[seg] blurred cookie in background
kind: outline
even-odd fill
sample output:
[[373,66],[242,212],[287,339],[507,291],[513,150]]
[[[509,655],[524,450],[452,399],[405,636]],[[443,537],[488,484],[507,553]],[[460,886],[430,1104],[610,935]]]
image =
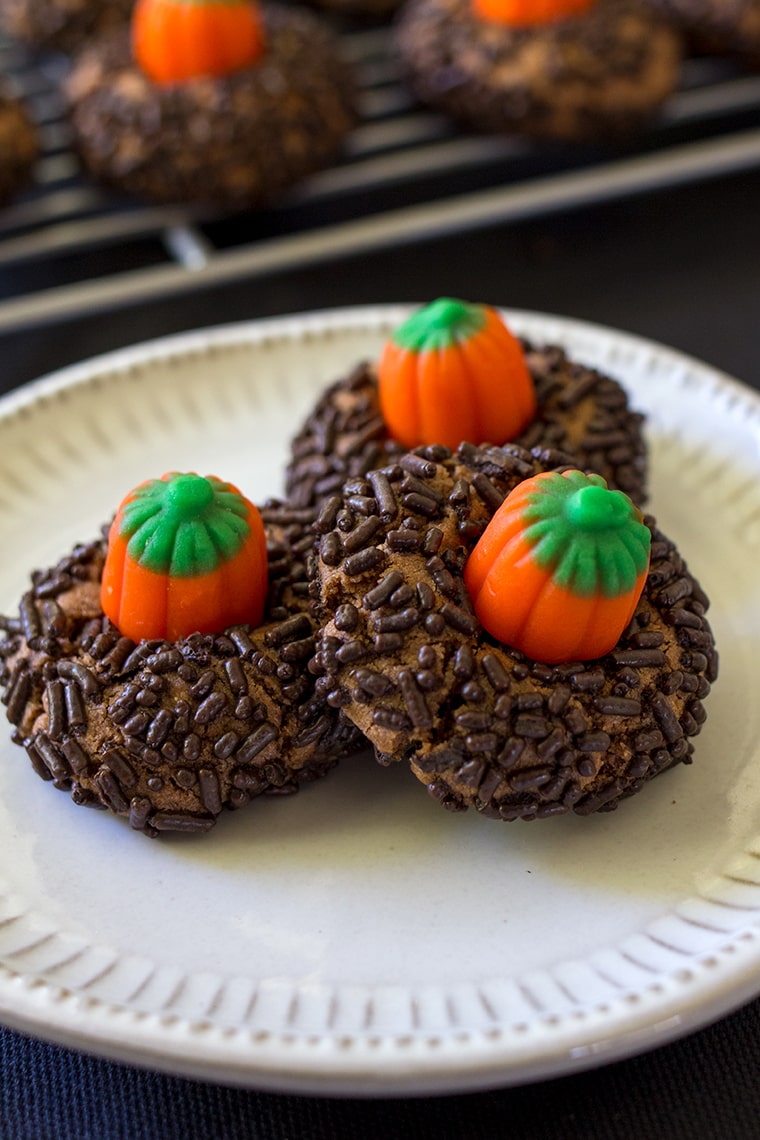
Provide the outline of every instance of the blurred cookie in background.
[[678,85],[682,38],[663,18],[629,0],[413,0],[400,12],[397,43],[407,80],[417,98],[472,129],[570,141],[624,136],[641,127]]
[[356,121],[354,77],[341,56],[339,40],[317,15],[302,8],[244,2],[224,3],[182,0],[168,6],[161,0],[146,0],[136,6],[131,28],[100,38],[78,56],[65,87],[76,146],[86,170],[99,181],[138,197],[161,202],[202,202],[235,211],[269,203],[296,182],[329,164],[339,154],[347,134]]

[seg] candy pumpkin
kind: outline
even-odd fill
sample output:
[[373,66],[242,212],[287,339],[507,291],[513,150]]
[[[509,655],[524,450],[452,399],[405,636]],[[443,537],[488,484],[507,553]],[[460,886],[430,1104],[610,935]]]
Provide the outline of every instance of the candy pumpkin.
[[515,27],[524,27],[547,24],[582,15],[591,9],[595,0],[472,0],[472,6],[476,15],[482,19]]
[[160,84],[180,83],[203,76],[220,77],[249,66],[256,62],[264,50],[264,34],[258,6],[251,0],[137,0],[132,16],[132,44],[135,60],[149,78]]
[[397,328],[384,347],[378,365],[379,400],[388,433],[406,447],[439,443],[454,449],[464,440],[477,445],[486,442],[502,444],[516,437],[527,427],[536,412],[536,392],[520,345],[494,308],[442,297],[418,311]]
[[258,510],[232,484],[194,474],[167,473],[161,479],[144,482],[125,497],[110,528],[108,547],[101,583],[101,603],[104,612],[123,634],[135,640],[161,638],[176,640],[195,632],[219,632],[234,624],[260,625],[267,592],[267,559],[265,531]]
[[623,492],[608,490],[603,477],[574,471],[542,473],[521,483],[502,503],[470,556],[465,568],[465,581],[479,619],[489,634],[536,660],[551,664],[599,657],[613,649],[632,617],[646,581],[652,537],[637,508]]

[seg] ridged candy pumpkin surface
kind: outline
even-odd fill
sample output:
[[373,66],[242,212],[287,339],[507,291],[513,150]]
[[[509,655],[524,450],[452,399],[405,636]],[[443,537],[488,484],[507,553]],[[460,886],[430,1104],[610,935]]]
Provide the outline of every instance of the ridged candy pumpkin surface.
[[176,640],[195,632],[215,633],[236,624],[260,625],[267,593],[267,556],[265,531],[259,512],[235,487],[212,476],[204,477],[191,473],[167,473],[159,479],[147,481],[130,492],[121,504],[109,532],[108,549],[101,582],[101,603],[104,612],[123,634],[135,640],[158,638]]
[[480,622],[494,638],[546,664],[598,658],[613,649],[634,613],[646,581],[652,537],[637,508],[623,492],[609,490],[600,476],[568,471],[542,473],[522,483],[505,499],[472,552],[465,568],[465,582]]
[[550,24],[558,21],[584,15],[594,6],[594,0],[471,0],[473,11],[481,19],[514,27],[528,27],[536,25]]
[[265,37],[258,5],[251,0],[137,0],[132,16],[132,42],[134,58],[143,72],[157,84],[179,83],[206,76],[220,77],[254,64],[264,52]]
[[534,387],[520,344],[493,307],[441,297],[415,313],[396,330],[383,349],[377,368],[381,411],[390,436],[409,448],[437,443],[455,449],[461,442],[502,444],[518,436],[529,424],[537,411]]

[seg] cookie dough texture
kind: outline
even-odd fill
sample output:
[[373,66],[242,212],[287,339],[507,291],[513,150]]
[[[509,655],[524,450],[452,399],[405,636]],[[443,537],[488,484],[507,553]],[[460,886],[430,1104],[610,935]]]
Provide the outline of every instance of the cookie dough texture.
[[0,26],[9,35],[35,47],[73,52],[82,47],[94,36],[127,23],[134,0],[0,0]]
[[292,185],[335,159],[356,119],[354,82],[351,70],[342,60],[337,40],[312,12],[270,4],[262,9],[267,49],[257,64],[223,77],[196,79],[182,84],[156,85],[133,62],[127,33],[107,37],[80,54],[65,87],[76,146],[86,169],[98,180],[136,196],[160,202],[201,202],[235,210],[265,205]]
[[681,53],[681,38],[665,21],[632,0],[600,0],[586,13],[575,18],[516,28],[477,18],[468,0],[411,0],[402,10],[397,37],[398,50],[409,85],[420,101],[444,112],[469,127],[483,131],[514,133],[571,141],[625,135],[639,128],[677,86]]
[[21,102],[8,92],[0,89],[0,205],[7,203],[28,181],[39,152],[39,142],[36,128]]
[[17,618],[4,619],[6,638],[0,649],[0,676],[7,715],[36,772],[81,805],[106,808],[128,819],[132,827],[153,836],[166,831],[204,832],[212,827],[223,808],[239,808],[262,794],[287,794],[326,773],[360,739],[355,729],[317,693],[307,663],[314,651],[316,626],[310,614],[307,565],[314,539],[302,516],[281,504],[262,508],[268,539],[270,589],[264,624],[255,630],[240,625],[219,635],[194,635],[177,642],[133,641],[122,636],[101,612],[99,582],[106,550],[105,540],[79,546],[52,569],[34,573]]
[[453,811],[469,807],[500,820],[543,818],[572,811],[583,815],[613,808],[666,768],[691,759],[694,738],[706,717],[703,702],[717,673],[717,655],[705,612],[709,602],[671,541],[646,517],[653,536],[651,570],[635,616],[612,652],[597,660],[549,666],[535,662],[489,637],[474,614],[462,577],[465,559],[505,495],[523,479],[561,464],[550,453],[532,454],[513,446],[499,449],[462,446],[456,455],[436,446],[407,454],[385,470],[349,483],[331,518],[322,516],[318,581],[323,624],[318,655],[324,674],[316,684],[333,706],[341,707],[373,745],[381,764],[404,759],[432,795]]
[[[577,466],[601,474],[611,487],[625,491],[638,503],[645,501],[647,464],[642,415],[630,409],[625,391],[613,378],[574,362],[558,346],[538,347],[524,342],[527,363],[534,381],[538,402],[538,416],[514,443],[525,448],[541,447],[561,450],[571,454]],[[318,505],[340,490],[345,479],[352,479],[397,460],[406,449],[388,437],[380,410],[376,371],[369,365],[359,365],[350,376],[328,387],[294,438],[285,480],[288,499],[299,506]]]

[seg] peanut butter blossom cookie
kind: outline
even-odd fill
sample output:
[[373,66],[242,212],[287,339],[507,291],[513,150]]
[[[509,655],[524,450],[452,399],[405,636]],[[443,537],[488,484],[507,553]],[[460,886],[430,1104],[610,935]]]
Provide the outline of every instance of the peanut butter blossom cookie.
[[361,364],[347,377],[328,388],[294,438],[286,478],[287,498],[298,506],[328,504],[347,479],[361,478],[418,445],[442,444],[455,449],[462,440],[475,444],[514,442],[526,448],[556,448],[571,454],[578,466],[599,472],[609,484],[641,502],[646,496],[646,451],[642,433],[643,417],[630,409],[625,391],[615,380],[571,360],[560,347],[539,347],[516,339],[493,307],[441,297],[411,315],[388,340],[377,364]]
[[232,210],[260,206],[335,158],[355,121],[353,76],[341,57],[336,37],[313,14],[295,7],[256,4],[253,0],[138,0],[129,30],[100,39],[79,56],[66,85],[75,142],[85,167],[98,179],[137,196],[158,201],[200,201]]
[[15,741],[24,748],[36,772],[79,804],[109,809],[149,836],[169,831],[201,833],[212,827],[223,808],[239,808],[261,794],[286,794],[326,773],[357,742],[358,734],[315,690],[315,677],[305,668],[314,651],[316,627],[310,614],[307,563],[313,543],[308,514],[277,503],[258,510],[233,486],[211,476],[171,473],[136,487],[119,509],[107,539],[78,546],[52,569],[35,572],[16,617],[1,619],[6,636],[0,651],[3,698]]
[[635,130],[656,111],[677,85],[681,52],[680,36],[660,17],[634,0],[411,0],[401,11],[397,40],[399,53],[409,84],[420,101],[439,109],[471,128],[571,141],[623,135]]
[[323,622],[317,659],[324,674],[316,684],[332,706],[341,708],[373,744],[379,761],[405,760],[432,795],[453,811],[469,807],[500,820],[543,818],[572,811],[583,815],[612,808],[666,768],[692,760],[693,742],[705,718],[704,701],[717,674],[717,654],[706,614],[709,601],[672,542],[620,492],[610,490],[602,478],[557,465],[562,458],[545,451],[540,458],[516,446],[478,448],[467,444],[454,453],[439,444],[417,449],[346,487],[330,518],[321,519],[318,575]]

